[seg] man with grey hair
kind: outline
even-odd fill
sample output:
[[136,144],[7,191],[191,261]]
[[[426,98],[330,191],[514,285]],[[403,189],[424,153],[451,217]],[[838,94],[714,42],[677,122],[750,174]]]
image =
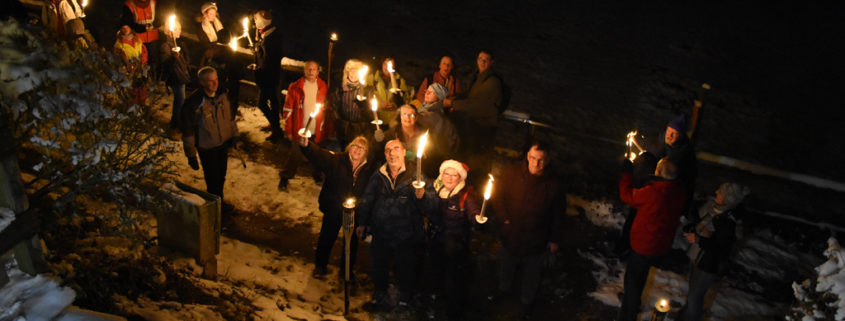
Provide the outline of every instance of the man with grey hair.
[[[184,150],[191,168],[195,170],[199,170],[199,163],[196,158],[198,153],[202,166],[208,192],[220,197],[223,202],[223,190],[227,168],[228,152],[230,147],[234,146],[239,149],[240,143],[237,139],[238,131],[235,116],[225,90],[218,91],[219,86],[217,73],[213,67],[202,67],[197,74],[201,88],[192,94],[186,101],[181,112],[181,127]],[[231,211],[232,205],[222,203],[224,212]]]
[[687,196],[686,188],[683,183],[676,179],[678,175],[677,166],[665,156],[658,163],[654,173],[655,178],[641,188],[633,188],[633,164],[626,158],[623,163],[623,173],[619,183],[619,192],[621,200],[630,206],[636,208],[638,212],[633,222],[630,233],[630,242],[632,250],[627,259],[624,281],[624,294],[618,320],[623,321],[633,321],[637,319],[641,303],[641,297],[650,269],[660,257],[669,251],[685,205]]

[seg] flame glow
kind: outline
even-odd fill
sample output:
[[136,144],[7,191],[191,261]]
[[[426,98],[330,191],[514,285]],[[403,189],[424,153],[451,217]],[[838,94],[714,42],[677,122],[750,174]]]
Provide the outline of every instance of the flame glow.
[[172,33],[174,30],[176,17],[175,14],[168,17],[168,27],[170,32]]
[[629,161],[634,161],[636,158],[638,154],[634,153],[632,147],[634,146],[635,142],[634,140],[636,136],[637,132],[638,131],[632,131],[627,134],[627,136],[626,145],[628,149],[627,155],[628,154]]
[[378,108],[378,101],[374,96],[373,99],[371,101],[371,110],[374,112],[376,112]]
[[484,200],[489,200],[491,196],[494,177],[490,174],[488,174],[489,178],[484,194]]
[[394,73],[395,73],[395,71],[393,67],[393,63],[392,61],[388,61],[387,64],[387,69],[391,74]]
[[237,43],[237,38],[233,37],[232,37],[231,42],[230,40],[229,46],[233,51],[237,51],[238,46]]
[[338,35],[336,33],[332,33],[330,36],[330,40],[335,41],[339,40],[338,39]]
[[366,76],[368,72],[368,68],[370,68],[366,65],[365,65],[358,71],[359,81],[362,86],[366,86]]
[[310,117],[312,118],[316,117],[316,115],[320,112],[322,105],[321,103],[317,103],[315,109],[311,114],[310,112]]
[[667,312],[670,310],[669,303],[667,299],[660,299],[656,304],[654,308],[660,312]]
[[81,4],[81,7],[85,8],[87,6],[88,2],[87,0],[83,0]]
[[250,18],[246,17],[242,20],[243,30],[244,28],[244,34],[247,34],[249,29],[249,19]]
[[417,151],[417,158],[422,158],[423,154],[423,152],[427,143],[428,136],[429,132],[427,130],[424,135],[420,137],[419,143]]

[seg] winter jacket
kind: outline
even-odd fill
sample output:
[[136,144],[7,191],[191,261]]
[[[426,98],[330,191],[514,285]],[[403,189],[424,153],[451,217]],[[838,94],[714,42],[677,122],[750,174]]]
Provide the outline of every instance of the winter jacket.
[[418,110],[417,122],[423,127],[429,129],[438,153],[445,156],[451,156],[458,152],[459,136],[456,128],[450,119],[447,118],[444,114],[442,102],[437,102],[433,104],[423,104]]
[[436,206],[434,201],[428,194],[419,201],[414,194],[415,190],[411,184],[415,175],[415,169],[413,162],[405,161],[405,168],[394,180],[390,178],[388,166],[384,164],[372,175],[364,193],[363,202],[359,208],[359,226],[369,226],[374,238],[397,244],[407,241],[421,241],[423,234],[423,226],[422,213],[429,212]]
[[309,161],[325,174],[325,180],[318,199],[320,211],[327,215],[341,215],[343,202],[350,197],[360,199],[376,167],[374,163],[366,161],[353,170],[348,152],[335,153],[320,147],[316,144],[310,144],[306,147],[299,147]]
[[188,158],[196,157],[197,149],[208,150],[223,145],[238,135],[238,129],[235,119],[235,112],[231,107],[225,90],[217,92],[213,98],[207,97],[201,89],[196,91],[187,98],[183,106],[181,120],[182,139],[185,153]]
[[686,135],[680,135],[679,139],[673,146],[665,145],[663,150],[656,156],[658,160],[664,157],[666,157],[674,163],[678,169],[678,179],[683,182],[690,196],[693,191],[696,178],[698,173],[695,152],[693,147]]
[[260,87],[275,87],[279,85],[281,74],[281,60],[283,57],[283,51],[281,34],[275,27],[271,25],[263,32],[259,30],[256,34],[255,41],[253,49],[254,53],[256,66],[255,73],[256,84]]
[[624,172],[619,182],[619,192],[621,200],[628,205],[637,209],[637,213],[632,225],[630,233],[630,240],[631,248],[639,254],[646,256],[658,256],[667,252],[670,248],[686,201],[687,195],[684,185],[679,180],[665,180],[657,178],[647,183],[643,188],[637,189],[633,188],[633,174]]
[[380,104],[391,101],[396,105],[396,109],[388,109],[379,107],[378,114],[379,119],[387,122],[396,118],[399,112],[399,107],[410,102],[413,98],[413,89],[409,89],[404,78],[398,72],[393,74],[398,88],[404,95],[399,97],[398,94],[391,93],[390,90],[392,85],[389,76],[383,78],[381,70],[379,70],[368,76],[367,84],[372,84],[374,93]]
[[[703,204],[698,211],[698,219],[690,223],[690,230],[695,231],[696,235],[696,243],[693,244],[688,252],[691,256],[692,262],[699,269],[705,272],[716,274],[724,274],[730,262],[730,258],[736,238],[737,221],[736,214],[739,210],[735,208],[724,212],[718,212],[712,199]],[[703,231],[706,227],[707,231]]]
[[435,239],[446,237],[454,238],[467,241],[471,238],[471,228],[476,215],[480,213],[481,205],[477,197],[470,187],[464,187],[447,198],[443,198],[439,196],[440,191],[433,188],[430,189],[438,201],[438,208],[430,214],[431,229],[431,233]]
[[146,47],[139,38],[135,37],[130,40],[126,40],[118,34],[118,38],[114,46],[116,53],[119,55],[134,68],[138,66],[146,65],[148,61],[148,53]]
[[161,61],[163,65],[163,69],[164,79],[168,85],[174,85],[187,84],[191,83],[191,76],[188,67],[190,63],[189,60],[190,55],[187,47],[181,39],[177,39],[176,42],[180,50],[177,58],[172,50],[174,47],[174,42],[172,36],[168,35],[165,41],[162,42],[160,49]]
[[429,86],[433,83],[437,83],[442,85],[448,89],[447,97],[452,97],[456,95],[461,92],[461,86],[459,80],[451,74],[447,77],[444,78],[439,71],[435,71],[431,77],[427,77],[423,79],[416,94],[416,99],[419,101],[425,101],[425,94]]
[[[207,21],[203,19],[203,20],[200,24],[198,35],[199,47],[202,52],[200,64],[204,66],[209,65],[215,66],[216,68],[223,64],[227,64],[228,61],[231,60],[232,51],[228,48],[220,45],[221,44],[228,44],[230,37],[229,32],[224,28],[217,30],[212,22]],[[210,30],[208,31],[214,30],[213,36],[216,37],[216,41],[211,41],[205,30],[206,26]]]
[[484,127],[495,127],[497,123],[498,113],[499,108],[502,103],[502,84],[501,79],[493,74],[492,70],[488,69],[487,71],[474,75],[474,79],[470,83],[470,88],[464,99],[457,99],[453,101],[453,108],[456,113],[462,113],[467,118]]
[[149,24],[154,24],[156,15],[156,0],[150,0],[146,7],[142,7],[133,0],[126,0],[124,4],[121,15],[120,25],[126,25],[130,27],[144,43],[147,43],[155,41],[159,39],[158,29],[153,29],[147,30],[146,26]]
[[560,237],[558,233],[566,208],[566,196],[560,188],[556,177],[548,173],[538,176],[530,174],[526,160],[505,169],[500,177],[496,179],[495,194],[491,199],[501,231],[501,240],[504,247],[511,253],[518,255],[536,255],[544,252],[549,242],[559,243]]
[[[371,122],[374,118],[368,100],[360,101],[356,98],[361,90],[359,83],[351,84],[347,82],[341,86],[334,87],[331,99],[331,105],[334,112],[335,126],[337,137],[342,143],[350,141],[360,134],[371,138],[376,128]],[[374,151],[374,149],[369,150]]]
[[[289,85],[286,96],[282,113],[285,123],[285,131],[294,137],[298,137],[298,132],[303,126],[309,115],[305,113],[303,107],[305,96],[304,90],[305,78],[303,77]],[[330,108],[326,104],[326,97],[328,88],[325,82],[321,79],[317,77],[317,93],[316,102],[323,105],[322,109],[312,121],[314,141],[318,143],[329,137],[333,134],[333,126],[330,114],[325,111]]]

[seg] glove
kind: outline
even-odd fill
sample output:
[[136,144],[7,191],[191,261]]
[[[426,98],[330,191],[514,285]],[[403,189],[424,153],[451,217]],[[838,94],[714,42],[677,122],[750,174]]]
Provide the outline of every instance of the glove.
[[384,133],[381,129],[377,129],[374,134],[374,139],[378,142],[382,142],[384,139]]
[[198,161],[196,157],[192,157],[188,158],[188,163],[193,170],[199,170],[199,165]]
[[624,173],[633,173],[634,168],[633,164],[629,159],[625,158],[621,161],[621,166],[623,174]]

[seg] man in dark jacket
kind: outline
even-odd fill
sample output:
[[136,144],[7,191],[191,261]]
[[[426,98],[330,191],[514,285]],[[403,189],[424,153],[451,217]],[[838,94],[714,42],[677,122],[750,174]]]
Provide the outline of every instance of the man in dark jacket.
[[256,41],[253,48],[255,56],[255,78],[259,91],[258,107],[264,114],[270,124],[271,136],[267,138],[273,142],[284,138],[280,123],[280,101],[279,96],[280,92],[281,62],[283,55],[281,35],[273,23],[271,10],[260,10],[253,15],[256,27]]
[[619,315],[619,321],[634,321],[639,313],[641,302],[641,296],[648,276],[649,270],[661,256],[670,250],[673,240],[686,200],[686,190],[683,184],[676,179],[678,175],[676,166],[668,158],[664,158],[659,161],[655,170],[656,178],[647,183],[643,188],[635,189],[633,185],[632,164],[626,159],[624,163],[625,170],[619,182],[619,191],[621,200],[638,211],[630,231],[630,242],[632,250],[627,261],[624,282],[624,295]]
[[688,123],[686,115],[681,114],[677,117],[668,123],[664,136],[665,145],[663,150],[658,153],[657,160],[665,157],[678,167],[678,179],[683,184],[687,192],[687,209],[686,213],[689,213],[691,203],[698,171],[694,147],[688,136]]
[[[199,159],[202,164],[204,176],[209,193],[219,196],[223,202],[223,190],[227,168],[228,152],[230,147],[234,145],[239,149],[240,142],[235,143],[238,135],[238,130],[234,114],[225,91],[218,91],[218,77],[216,71],[210,67],[203,67],[197,72],[201,89],[192,94],[186,101],[182,109],[181,124],[182,137],[185,153],[192,169],[198,170],[200,166],[195,155],[199,154]],[[224,212],[232,209],[231,205],[223,203]]]
[[401,141],[395,139],[387,142],[385,148],[386,164],[382,165],[372,176],[365,191],[359,214],[359,227],[355,230],[361,238],[368,228],[372,233],[372,257],[373,261],[372,276],[375,287],[372,303],[382,305],[386,304],[390,262],[395,261],[395,274],[398,280],[400,292],[399,305],[405,307],[409,306],[415,290],[415,247],[422,240],[423,232],[422,213],[431,211],[435,207],[434,200],[425,197],[425,189],[413,187],[415,167],[413,163],[405,160],[406,149]]
[[[361,198],[366,186],[376,167],[373,162],[368,162],[367,155],[369,143],[365,137],[359,135],[348,145],[344,153],[335,153],[322,148],[316,144],[311,144],[308,139],[303,137],[299,139],[302,152],[309,160],[317,168],[326,175],[326,179],[319,195],[319,209],[324,214],[315,256],[315,269],[313,274],[316,278],[327,273],[328,260],[333,246],[343,222],[343,202],[349,197]],[[357,252],[357,238],[352,238],[350,258],[350,270],[354,264]]]
[[558,250],[560,225],[566,208],[565,201],[566,197],[560,189],[557,178],[547,170],[549,159],[549,148],[544,142],[533,142],[526,153],[526,160],[506,169],[497,181],[506,183],[497,185],[495,195],[491,198],[497,218],[501,226],[502,257],[498,293],[488,298],[495,301],[510,289],[512,281],[517,265],[522,265],[521,313],[523,318],[529,318],[532,312],[534,300],[540,282],[543,262],[546,255],[552,255]]
[[466,139],[465,147],[469,149],[468,152],[472,153],[480,151],[486,151],[491,148],[490,144],[495,134],[499,110],[502,103],[503,84],[500,77],[495,74],[492,69],[493,63],[493,56],[487,49],[479,53],[477,59],[478,73],[472,76],[469,90],[454,100],[449,98],[443,100],[444,107],[451,107],[453,111],[453,117],[458,127],[461,137]]

